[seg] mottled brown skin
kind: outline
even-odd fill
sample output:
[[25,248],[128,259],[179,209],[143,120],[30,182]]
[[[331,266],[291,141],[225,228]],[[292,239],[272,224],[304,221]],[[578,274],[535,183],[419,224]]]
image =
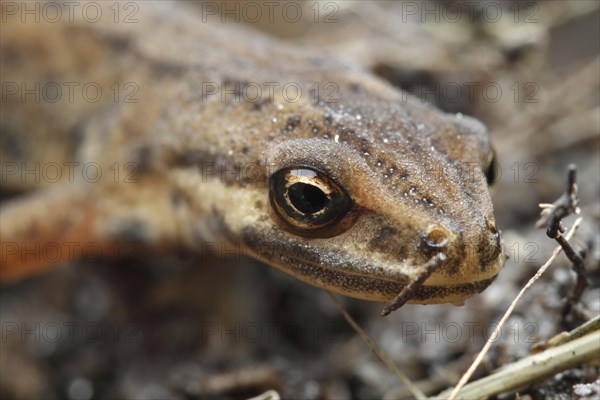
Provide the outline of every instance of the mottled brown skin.
[[[135,163],[135,182],[126,182],[106,172],[99,182],[36,183],[2,167],[2,188],[7,190],[36,191],[1,205],[2,264],[0,278],[6,283],[72,260],[66,256],[51,263],[14,248],[14,244],[24,245],[92,241],[106,249],[132,237],[154,251],[167,251],[182,246],[199,251],[208,240],[225,240],[241,245],[251,255],[306,282],[350,296],[375,301],[391,301],[437,251],[442,251],[448,258],[417,291],[409,302],[424,303],[459,302],[489,286],[504,262],[484,173],[491,147],[485,128],[472,118],[445,114],[412,98],[370,74],[303,47],[293,47],[239,27],[203,23],[185,4],[141,3],[138,24],[116,24],[108,18],[100,23],[27,24],[10,15],[1,33],[2,82],[98,82],[103,89],[116,82],[136,82],[138,103],[113,102],[112,91],[96,104],[84,101],[48,103],[8,96],[2,103],[2,161],[33,169],[32,163],[97,162],[107,172],[112,164]],[[312,237],[291,232],[269,204],[269,176],[281,168],[306,165],[324,172],[350,195],[355,206],[328,237]],[[207,81],[239,92],[253,82],[264,85],[261,98],[237,101],[206,90]],[[295,102],[285,101],[279,88],[269,97],[264,82],[298,83],[303,93]],[[427,235],[432,229],[445,234],[446,245],[436,250],[427,244]],[[318,84],[319,95],[308,94]]]

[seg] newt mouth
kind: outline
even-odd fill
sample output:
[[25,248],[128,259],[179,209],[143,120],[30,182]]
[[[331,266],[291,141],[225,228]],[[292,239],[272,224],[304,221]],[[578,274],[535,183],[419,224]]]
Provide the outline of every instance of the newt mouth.
[[[281,255],[275,259],[262,257],[258,253],[258,258],[306,283],[347,296],[370,301],[389,302],[395,299],[406,287],[410,281],[409,277],[404,274],[398,273],[397,278],[385,277],[383,273],[378,275],[357,272],[355,267],[347,269],[328,265],[292,255]],[[455,284],[433,285],[428,285],[426,280],[416,287],[406,303],[425,304],[458,303],[472,296],[481,292],[495,280],[497,274],[484,279]],[[372,263],[369,267],[370,270],[378,270]]]

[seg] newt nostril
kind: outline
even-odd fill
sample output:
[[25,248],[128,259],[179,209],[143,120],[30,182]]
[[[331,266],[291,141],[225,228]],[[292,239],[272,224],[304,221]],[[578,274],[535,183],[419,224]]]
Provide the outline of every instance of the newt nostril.
[[431,252],[440,251],[446,247],[448,243],[449,239],[449,234],[447,230],[440,226],[436,225],[429,228],[426,235],[423,239],[422,244],[425,248],[427,250]]

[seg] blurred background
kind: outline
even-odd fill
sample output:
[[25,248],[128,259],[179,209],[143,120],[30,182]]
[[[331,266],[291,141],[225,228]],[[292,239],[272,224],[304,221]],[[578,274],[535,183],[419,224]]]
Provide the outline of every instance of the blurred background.
[[[462,307],[447,305],[408,305],[386,318],[379,317],[382,305],[340,298],[352,315],[397,366],[431,395],[456,383],[516,293],[548,257],[556,244],[533,226],[539,215],[538,203],[552,203],[564,190],[568,163],[577,163],[582,224],[574,242],[587,249],[586,267],[590,283],[581,303],[585,314],[596,315],[600,312],[600,17],[598,1],[310,1],[289,2],[243,2],[225,1],[185,2],[187,8],[213,23],[245,23],[287,42],[309,45],[362,67],[446,111],[476,116],[488,126],[499,159],[498,178],[492,193],[498,223],[509,258],[497,281]],[[401,399],[409,395],[349,326],[324,291],[308,286],[271,268],[232,253],[220,258],[180,253],[153,260],[81,263],[2,289],[0,301],[2,332],[0,359],[0,398],[5,399],[153,399],[248,398],[274,388],[283,398],[324,399]],[[532,345],[578,325],[583,320],[560,321],[561,300],[575,282],[567,259],[561,255],[543,278],[526,295],[475,376],[483,376],[501,366],[527,355]],[[576,397],[572,385],[593,382],[600,373],[600,362],[570,369],[520,392],[523,398]]]

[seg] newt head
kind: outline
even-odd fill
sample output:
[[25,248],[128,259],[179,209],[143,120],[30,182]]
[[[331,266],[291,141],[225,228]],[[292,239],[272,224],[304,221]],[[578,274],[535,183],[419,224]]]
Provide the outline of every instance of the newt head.
[[[467,116],[446,114],[411,99],[404,101],[389,98],[390,94],[364,93],[360,96],[344,95],[344,103],[336,105],[315,105],[293,129],[263,144],[259,159],[265,160],[259,181],[230,191],[216,207],[229,236],[242,242],[252,255],[308,283],[354,297],[377,301],[390,301],[412,282],[423,279],[408,301],[414,303],[458,303],[483,290],[494,280],[505,259],[494,217],[486,176],[491,176],[492,152],[485,126]],[[424,267],[440,253],[444,260],[424,277]],[[285,114],[285,108],[272,119],[286,121]],[[239,199],[236,207],[228,207],[227,198]]]

